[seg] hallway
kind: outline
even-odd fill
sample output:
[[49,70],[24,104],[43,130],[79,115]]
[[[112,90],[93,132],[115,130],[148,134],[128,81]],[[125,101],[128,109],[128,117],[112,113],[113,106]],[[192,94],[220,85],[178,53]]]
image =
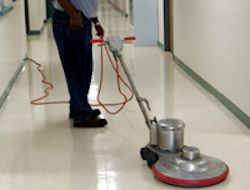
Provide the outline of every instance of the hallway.
[[[139,150],[148,143],[149,135],[143,117],[134,98],[123,111],[117,115],[111,116],[102,110],[103,115],[109,122],[107,128],[97,129],[78,129],[71,127],[72,124],[68,118],[68,104],[56,105],[34,106],[30,104],[31,100],[42,95],[44,87],[41,83],[41,78],[34,65],[28,62],[26,68],[17,83],[8,101],[0,111],[0,169],[1,173],[0,184],[0,190],[144,190],[183,189],[164,184],[156,180],[144,161],[139,157]],[[250,131],[221,104],[188,76],[172,61],[172,55],[156,47],[136,47],[131,44],[126,44],[124,50],[125,60],[141,95],[147,98],[152,108],[152,115],[160,119],[168,117],[179,118],[186,122],[185,137],[185,144],[199,147],[202,153],[222,159],[230,166],[230,174],[227,180],[219,185],[206,188],[220,190],[233,190],[238,189],[245,190],[249,189],[250,166],[250,153],[248,149],[250,145]],[[51,29],[51,23],[48,21],[41,37],[33,36],[28,39],[28,56],[36,60],[43,65],[46,74],[55,87],[47,101],[58,100],[68,100],[68,95],[63,74]],[[100,12],[101,22],[105,28],[106,36],[113,35],[119,35],[124,36],[133,35],[133,31],[130,27],[127,19],[104,2]],[[103,102],[115,102],[121,100],[116,87],[115,76],[106,59],[105,62],[105,81],[102,94]],[[95,70],[89,98],[94,105],[97,94],[100,76],[100,48],[94,45],[94,54]]]

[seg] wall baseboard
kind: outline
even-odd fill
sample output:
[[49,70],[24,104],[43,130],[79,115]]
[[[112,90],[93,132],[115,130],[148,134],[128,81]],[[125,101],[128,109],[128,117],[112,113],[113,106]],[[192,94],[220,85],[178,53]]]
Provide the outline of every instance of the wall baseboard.
[[[28,32],[28,35],[41,35],[43,33],[44,27],[44,23],[40,30],[32,30]],[[45,24],[45,21],[44,22]]]
[[3,16],[7,14],[11,11],[12,11],[14,7],[13,6],[12,4],[11,6],[5,7],[0,11],[0,16]]
[[107,0],[107,1],[112,7],[123,15],[127,18],[128,18],[128,13],[125,12],[127,11],[122,10],[118,5],[110,0]]
[[25,66],[26,62],[24,59],[21,63],[21,65],[19,66],[9,82],[6,88],[0,96],[0,110],[4,104],[5,103],[15,84],[22,72]]
[[206,90],[214,96],[219,101],[229,110],[243,123],[250,129],[250,117],[229,99],[216,89],[210,84],[206,81],[200,76],[196,73],[190,68],[182,61],[175,55],[174,56],[174,62],[190,76],[200,85]]
[[166,48],[164,44],[159,41],[158,42],[158,47],[159,47],[164,51],[166,51]]

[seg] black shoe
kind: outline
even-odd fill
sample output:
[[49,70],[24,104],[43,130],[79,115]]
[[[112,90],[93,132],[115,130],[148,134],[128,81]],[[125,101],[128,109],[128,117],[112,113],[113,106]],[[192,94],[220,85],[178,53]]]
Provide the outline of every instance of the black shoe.
[[84,121],[80,122],[74,122],[74,127],[77,128],[81,128],[96,127],[105,127],[103,126],[107,125],[107,123],[106,119],[94,118]]
[[[102,112],[98,109],[94,109],[92,113],[91,119],[93,119],[100,115],[101,113]],[[74,118],[73,114],[70,113],[69,116],[70,119],[73,119]]]

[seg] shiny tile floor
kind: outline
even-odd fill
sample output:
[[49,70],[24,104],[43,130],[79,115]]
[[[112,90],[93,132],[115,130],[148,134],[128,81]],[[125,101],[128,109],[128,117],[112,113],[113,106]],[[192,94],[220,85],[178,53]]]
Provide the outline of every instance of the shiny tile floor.
[[[40,96],[44,88],[40,82],[40,77],[32,64],[28,64],[6,104],[0,113],[0,190],[7,190],[140,190],[151,189],[155,190],[172,189],[183,189],[164,184],[156,180],[139,155],[139,149],[148,143],[149,135],[137,103],[133,100],[120,114],[113,116],[103,113],[109,122],[108,127],[101,129],[72,129],[68,116],[68,105],[33,106],[29,103],[31,99]],[[152,114],[160,118],[173,117],[182,119],[186,122],[185,137],[185,144],[199,146],[203,153],[217,157],[227,162],[230,167],[230,174],[227,180],[219,185],[206,188],[220,190],[249,189],[250,167],[250,131],[228,111],[210,95],[194,82],[173,63],[171,55],[162,51],[156,47],[133,47],[133,45],[126,45],[124,54],[128,67],[140,93],[148,99],[152,107]],[[29,56],[35,59],[44,65],[44,69],[50,81],[54,84],[55,88],[47,100],[67,100],[68,96],[61,67],[59,61],[56,48],[52,36],[49,22],[42,36],[29,38]],[[106,29],[107,34],[132,34],[125,19],[105,4],[102,8],[101,17]],[[102,95],[103,101],[117,101],[121,100],[116,90],[113,72],[106,61],[104,90]],[[95,71],[89,99],[94,103],[97,92],[100,68],[99,48],[94,46]]]

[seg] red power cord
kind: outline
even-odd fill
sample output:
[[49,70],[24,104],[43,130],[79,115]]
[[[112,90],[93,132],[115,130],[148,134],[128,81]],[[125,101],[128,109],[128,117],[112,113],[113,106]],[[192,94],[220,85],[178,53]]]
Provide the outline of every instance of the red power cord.
[[[114,63],[107,47],[104,43],[102,46],[101,44],[101,69],[99,87],[98,91],[97,100],[98,104],[93,104],[90,106],[101,106],[107,112],[112,115],[117,114],[125,107],[127,103],[133,99],[134,94],[132,89],[131,88],[120,75],[119,65],[118,61],[115,61],[115,65]],[[110,63],[116,74],[117,84],[118,89],[124,100],[123,102],[111,103],[102,103],[101,98],[101,93],[103,84],[104,76],[104,62],[103,47],[104,47]],[[26,58],[26,61],[28,61],[36,65],[39,72],[42,77],[42,81],[41,82],[47,86],[44,91],[44,95],[38,98],[31,101],[32,106],[33,105],[41,105],[62,104],[67,104],[70,102],[68,101],[53,101],[41,102],[41,100],[43,100],[49,96],[50,95],[49,91],[53,90],[54,86],[51,82],[48,81],[46,76],[43,70],[42,69],[42,65],[35,61],[35,60],[28,58]],[[128,98],[124,92],[122,90],[121,85],[121,81],[131,93],[131,96]],[[120,108],[115,111],[111,111],[106,107],[111,106],[119,106],[120,104]]]
[[[120,75],[119,65],[118,61],[115,61],[116,64],[114,64],[107,47],[104,43],[102,46],[101,44],[101,78],[98,93],[97,100],[100,106],[107,112],[112,115],[118,114],[133,97],[133,92],[131,88],[124,80]],[[103,104],[100,99],[101,91],[102,90],[103,78],[104,62],[103,57],[103,45],[104,47],[110,62],[116,74],[117,80],[117,85],[119,92],[123,97],[124,98],[124,102],[113,104],[114,105],[121,105],[121,106],[118,110],[113,112],[108,109],[107,106],[109,104]],[[122,90],[120,81],[121,82],[128,88],[131,93],[131,98],[130,96],[129,100]]]

